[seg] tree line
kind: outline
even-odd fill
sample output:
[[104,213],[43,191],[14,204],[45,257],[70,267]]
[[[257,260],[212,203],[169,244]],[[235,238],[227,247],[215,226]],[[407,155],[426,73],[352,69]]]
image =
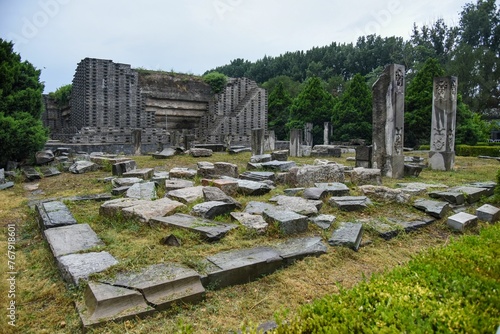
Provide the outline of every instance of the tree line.
[[419,27],[415,25],[409,41],[399,37],[383,37],[375,35],[361,36],[356,43],[335,43],[305,51],[288,52],[276,57],[266,56],[254,62],[239,58],[206,73],[218,72],[231,77],[248,77],[269,90],[269,129],[274,130],[279,139],[286,139],[290,129],[312,121],[315,143],[322,142],[323,122],[332,122],[334,130],[332,140],[341,141],[354,138],[371,139],[371,86],[382,72],[385,65],[395,63],[406,67],[405,146],[413,147],[429,143],[430,137],[432,102],[432,77],[453,75],[458,77],[457,143],[473,144],[488,138],[491,127],[497,125],[483,121],[485,116],[499,113],[500,93],[500,11],[494,0],[479,0],[474,3],[467,3],[462,8],[458,25],[449,27],[441,18],[432,24]]

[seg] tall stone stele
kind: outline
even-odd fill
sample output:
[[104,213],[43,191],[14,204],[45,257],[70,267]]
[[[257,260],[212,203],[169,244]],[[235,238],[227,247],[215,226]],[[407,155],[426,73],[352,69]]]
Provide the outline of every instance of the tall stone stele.
[[373,149],[372,156],[372,167],[380,169],[383,176],[394,178],[400,178],[404,177],[404,157],[403,153],[404,131],[404,110],[405,88],[405,69],[404,65],[392,64],[386,66],[384,70],[372,87],[373,97],[373,117],[372,140]]
[[456,116],[457,108],[457,91],[458,79],[453,75],[448,77],[438,77],[434,78],[433,85],[432,125],[431,132],[431,137],[429,159],[429,168],[436,170],[443,170],[447,171],[452,170],[454,165],[455,153],[454,149],[455,143]]

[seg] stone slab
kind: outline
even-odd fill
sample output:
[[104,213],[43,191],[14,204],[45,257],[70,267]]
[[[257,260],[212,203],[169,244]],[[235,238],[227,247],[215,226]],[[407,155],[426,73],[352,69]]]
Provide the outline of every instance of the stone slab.
[[465,186],[477,188],[482,188],[486,189],[486,192],[483,194],[486,196],[492,196],[494,193],[497,183],[492,181],[488,181],[484,182],[474,182],[467,185]]
[[377,198],[377,199],[390,202],[405,203],[409,202],[411,195],[399,188],[395,189],[383,186],[369,185],[363,185],[358,187],[364,195]]
[[167,192],[166,197],[176,200],[185,204],[191,203],[195,202],[204,198],[203,190],[203,186],[194,186],[196,187],[191,187],[174,190]]
[[191,148],[189,151],[190,155],[193,157],[210,157],[213,155],[213,151],[211,149],[205,148]]
[[435,218],[426,217],[420,218],[416,218],[412,217],[407,220],[403,221],[398,219],[388,218],[383,221],[381,220],[371,220],[366,223],[369,227],[376,231],[379,235],[381,237],[386,240],[390,240],[398,235],[402,232],[410,232],[415,230],[429,225],[436,221]]
[[69,171],[74,174],[82,174],[98,170],[101,167],[97,164],[89,161],[85,161],[81,160],[83,161],[77,161],[72,165],[69,167]]
[[22,169],[22,171],[24,175],[29,181],[38,180],[42,178],[42,176],[34,167],[30,166],[23,166]]
[[44,166],[40,167],[40,169],[41,174],[45,177],[51,177],[60,175],[61,173],[56,167],[50,166]]
[[205,202],[214,201],[218,201],[234,205],[235,208],[240,208],[242,207],[240,203],[230,196],[229,196],[223,191],[220,188],[216,187],[209,186],[205,186],[203,189],[203,193]]
[[136,177],[140,178],[144,180],[149,180],[153,177],[154,173],[154,169],[152,168],[143,168],[141,169],[136,169],[126,172],[121,175],[124,177]]
[[276,173],[272,172],[271,172],[249,171],[251,172],[245,172],[240,174],[239,177],[241,179],[260,182],[268,180],[273,182],[275,178],[275,174]]
[[443,218],[452,210],[448,202],[437,201],[421,199],[414,202],[413,206],[418,209],[423,211],[432,216],[439,219]]
[[326,189],[322,188],[314,187],[310,188],[307,188],[303,190],[302,197],[308,200],[321,200],[327,197],[328,193]]
[[365,196],[344,196],[342,197],[333,197],[329,200],[329,204],[334,207],[338,208],[345,211],[353,211],[362,210],[366,208],[373,203]]
[[143,180],[139,178],[135,177],[131,177],[133,178],[116,178],[112,180],[112,183],[114,187],[132,186],[134,184],[143,182]]
[[51,201],[37,204],[36,207],[39,217],[39,221],[41,229],[44,230],[51,228],[77,224],[75,219],[65,204],[59,201]]
[[308,223],[307,216],[301,215],[291,211],[286,211],[278,209],[271,209],[263,211],[263,216],[266,222],[271,225],[276,225],[280,233],[284,235],[289,235],[301,233],[306,232],[308,228]]
[[237,225],[231,224],[225,224],[202,218],[184,214],[177,213],[167,217],[155,217],[150,220],[154,223],[165,224],[165,225],[185,229],[200,234],[205,240],[210,242],[219,240],[227,234],[231,230],[237,228]]
[[238,192],[241,194],[249,196],[258,196],[266,194],[272,190],[272,188],[267,184],[266,183],[247,180],[236,179],[232,178],[223,178],[225,179],[236,180],[238,183]]
[[264,219],[261,215],[257,215],[244,212],[231,212],[230,214],[233,219],[237,221],[244,226],[249,229],[254,230],[258,233],[264,233],[268,226]]
[[290,170],[291,168],[296,167],[296,163],[293,161],[284,161],[272,160],[274,161],[265,162],[261,164],[262,168],[269,170],[277,171],[281,171],[281,172]]
[[256,248],[236,250],[218,253],[207,258],[207,261],[212,265],[204,281],[204,285],[218,288],[222,288],[234,285],[247,283],[257,279],[264,275],[269,274],[277,270],[283,265],[282,258],[277,251],[270,247],[256,247]]
[[255,155],[251,156],[250,161],[252,163],[263,163],[272,161],[272,157],[271,154],[263,154],[261,155]]
[[80,280],[87,280],[90,274],[101,272],[118,263],[118,262],[112,255],[107,252],[90,252],[92,253],[74,254],[70,254],[58,257],[56,260],[63,279],[68,283],[78,285]]
[[176,154],[176,150],[172,148],[166,148],[161,151],[162,152],[157,152],[152,154],[152,157],[156,159],[166,159],[175,155]]
[[168,191],[176,190],[184,188],[192,187],[194,186],[194,182],[193,181],[178,179],[174,179],[170,180],[165,180],[165,189],[168,193]]
[[273,247],[283,259],[285,265],[289,265],[298,260],[311,256],[319,256],[327,253],[327,247],[322,241],[321,237],[306,237],[302,238],[293,238],[274,246]]
[[474,215],[469,214],[465,212],[461,212],[447,218],[447,225],[453,229],[456,230],[463,232],[465,229],[476,225],[478,220],[478,217]]
[[322,206],[323,202],[319,200],[310,200],[298,197],[294,197],[282,195],[277,195],[268,201],[277,203],[277,209],[286,210],[294,212],[301,215],[310,216],[318,214],[318,213]]
[[48,229],[44,231],[45,237],[54,256],[57,257],[69,254],[72,254],[87,250],[95,247],[104,245],[104,244],[88,224],[74,224],[76,225],[65,226]]
[[310,218],[309,221],[312,223],[325,230],[330,228],[333,223],[335,222],[337,216],[329,215],[322,214],[315,217]]
[[251,214],[253,214],[262,215],[263,211],[269,210],[276,209],[276,206],[269,203],[262,202],[256,201],[252,201],[248,202],[245,208],[244,212]]
[[77,202],[80,201],[98,201],[96,202],[103,201],[107,201],[112,199],[112,195],[108,193],[100,193],[102,194],[97,194],[81,195],[68,197],[64,198],[64,200]]
[[226,195],[231,196],[233,196],[237,194],[238,190],[238,183],[236,180],[224,179],[217,179],[213,180],[203,179],[202,182],[202,186],[206,187],[210,186],[218,188],[223,191]]
[[225,214],[230,212],[237,208],[235,203],[228,203],[221,201],[208,201],[198,204],[194,205],[191,211],[191,215],[209,219],[213,219],[217,216]]
[[141,222],[148,223],[153,217],[164,216],[172,215],[181,208],[186,207],[183,203],[167,198],[164,198],[153,201],[138,201],[135,205],[129,206],[122,208],[122,212],[124,217],[132,218],[137,219]]
[[125,173],[133,170],[137,168],[137,163],[133,160],[129,160],[127,161],[120,162],[113,164],[112,165],[112,175],[121,176]]
[[445,191],[437,191],[429,193],[429,196],[433,198],[440,198],[445,200],[453,204],[458,205],[464,204],[466,202],[472,204],[480,201],[483,196],[488,196],[489,190],[488,188],[484,188],[463,186],[448,189]]
[[129,190],[131,186],[121,186],[112,189],[111,194],[114,196],[120,196],[126,194],[128,190]]
[[10,181],[8,181],[2,184],[0,184],[0,190],[3,190],[8,189],[14,187],[14,182]]
[[126,193],[126,197],[131,198],[133,198],[145,200],[153,200],[157,198],[156,187],[156,183],[154,182],[147,182],[143,183],[138,183],[134,184],[128,189]]
[[197,176],[197,171],[193,169],[182,167],[174,167],[176,168],[172,168],[169,172],[170,178],[189,179],[193,179]]
[[363,231],[363,224],[359,223],[353,223],[347,222],[341,224],[333,233],[331,237],[328,241],[331,246],[342,246],[350,248],[356,251],[359,249],[361,242]]
[[90,328],[105,322],[112,321],[122,321],[138,317],[141,318],[151,314],[155,311],[153,307],[149,306],[140,292],[130,289],[123,288],[95,282],[89,282],[86,288],[83,302],[77,302],[76,305],[84,328]]
[[120,198],[104,202],[100,207],[99,212],[100,215],[108,217],[113,217],[119,214],[125,208],[134,206],[139,205],[146,205],[151,201],[140,200],[132,198]]
[[200,302],[204,297],[205,290],[201,283],[200,274],[191,269],[183,267],[177,264],[169,263],[165,264],[157,264],[149,266],[137,272],[125,273],[120,273],[116,275],[114,280],[105,282],[114,286],[118,286],[136,290],[142,293],[147,302],[159,311],[165,310],[172,306],[174,302],[190,304]]
[[489,204],[485,204],[480,207],[476,209],[476,216],[477,216],[479,220],[486,221],[490,223],[495,223],[500,220],[500,209]]
[[350,190],[344,183],[338,182],[332,182],[328,183],[315,183],[315,187],[323,189],[325,189],[329,195],[334,196],[348,196],[350,192]]

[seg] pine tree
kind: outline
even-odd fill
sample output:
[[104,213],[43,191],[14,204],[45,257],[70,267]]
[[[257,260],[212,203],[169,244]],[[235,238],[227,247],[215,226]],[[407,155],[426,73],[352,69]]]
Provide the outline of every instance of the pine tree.
[[292,102],[291,98],[287,91],[286,91],[283,83],[279,82],[269,95],[268,104],[268,119],[269,123],[268,125],[270,130],[274,130],[276,138],[283,139],[288,137],[285,126],[288,121],[289,113],[289,108]]

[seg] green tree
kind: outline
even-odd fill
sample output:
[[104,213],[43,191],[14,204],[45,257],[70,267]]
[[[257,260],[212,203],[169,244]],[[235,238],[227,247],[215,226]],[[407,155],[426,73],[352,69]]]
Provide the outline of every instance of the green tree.
[[276,138],[283,139],[288,138],[288,134],[286,131],[285,126],[288,121],[289,113],[289,108],[292,102],[290,95],[287,92],[283,83],[279,82],[271,92],[269,95],[268,104],[268,123],[269,129],[275,131]]
[[217,72],[212,72],[205,74],[203,77],[204,82],[208,84],[210,86],[213,93],[218,94],[222,92],[225,88],[227,84],[227,76],[221,73]]
[[72,84],[68,84],[60,87],[54,92],[49,93],[49,98],[53,99],[59,108],[62,108],[68,106],[70,100],[72,88]]
[[444,70],[435,58],[429,58],[421,69],[409,83],[407,86],[405,99],[406,103],[405,110],[405,146],[410,147],[416,147],[422,144],[428,144],[431,136],[432,108],[433,86],[433,81],[434,77],[439,77],[444,75]]
[[457,104],[456,132],[455,143],[457,144],[476,145],[480,141],[486,141],[490,136],[492,126],[481,118],[479,114],[471,111],[468,105],[465,104],[461,95],[459,93]]
[[335,106],[333,111],[333,115],[331,119],[334,131],[333,138],[339,141],[346,141],[357,138],[365,139],[367,142],[371,142],[372,132],[372,94],[363,76],[358,72],[349,83],[346,89]]
[[306,123],[313,123],[313,142],[318,143],[323,142],[323,138],[324,122],[330,121],[335,101],[334,97],[324,88],[323,83],[318,77],[310,77],[304,84],[303,88],[297,97],[293,99],[292,104],[290,107],[290,117],[286,127],[287,131],[294,128],[303,128]]
[[40,117],[43,111],[43,103],[42,98],[43,84],[39,81],[40,71],[27,61],[21,61],[21,57],[13,51],[13,44],[0,38],[0,161],[0,165],[5,165],[8,160],[22,161],[33,157],[34,153],[43,147],[47,139],[47,129],[43,127]]

